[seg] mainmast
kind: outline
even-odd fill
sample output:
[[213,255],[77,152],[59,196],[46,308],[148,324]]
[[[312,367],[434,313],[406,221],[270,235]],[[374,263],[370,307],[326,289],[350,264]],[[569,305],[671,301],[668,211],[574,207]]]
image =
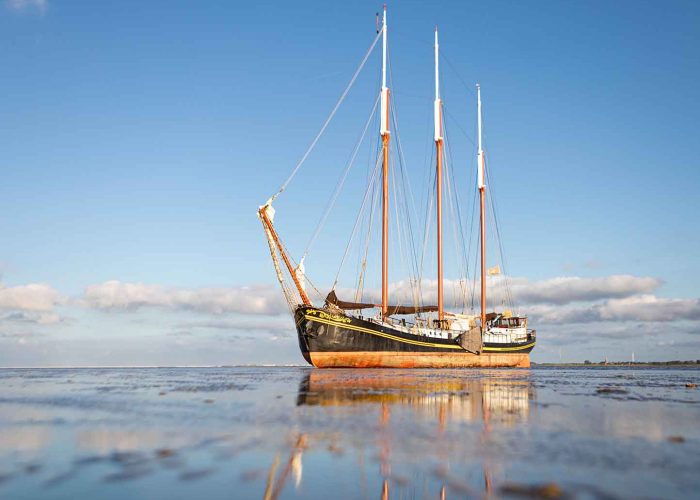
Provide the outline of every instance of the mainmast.
[[438,311],[438,318],[441,322],[444,318],[443,275],[442,248],[442,157],[443,141],[441,107],[441,101],[439,93],[439,55],[438,30],[436,25],[435,32],[435,43],[434,47],[435,57],[435,90],[434,113],[434,138],[436,146],[436,178],[437,220],[437,289]]
[[386,318],[388,314],[388,225],[389,203],[389,171],[389,141],[390,137],[389,124],[389,90],[386,84],[387,39],[387,22],[386,5],[384,5],[383,13],[382,34],[382,84],[380,98],[381,109],[380,128],[380,134],[382,139],[383,153],[383,167],[382,171],[383,175],[382,204],[382,299],[381,308],[382,318]]
[[478,185],[480,200],[480,226],[481,260],[481,322],[482,330],[486,329],[486,254],[486,238],[485,189],[484,162],[484,153],[482,147],[482,115],[481,106],[480,87],[477,83],[478,146]]

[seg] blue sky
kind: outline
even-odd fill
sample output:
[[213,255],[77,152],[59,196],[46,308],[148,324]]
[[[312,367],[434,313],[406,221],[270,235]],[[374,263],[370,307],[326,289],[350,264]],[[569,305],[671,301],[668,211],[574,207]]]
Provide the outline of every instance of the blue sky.
[[[251,362],[301,362],[289,317],[279,313],[280,297],[255,209],[281,184],[309,144],[375,36],[374,14],[382,5],[369,2],[216,2],[194,5],[187,2],[61,2],[49,0],[7,0],[0,6],[0,93],[0,365],[217,364]],[[425,197],[430,166],[432,94],[432,31],[439,24],[442,55],[442,92],[454,157],[453,170],[469,206],[475,123],[474,84],[482,84],[487,155],[495,186],[508,270],[541,337],[533,360],[627,358],[634,349],[638,359],[700,358],[699,256],[700,166],[697,130],[700,114],[700,6],[695,2],[399,2],[388,4],[392,87],[411,186],[419,202]],[[301,255],[377,95],[380,53],[376,50],[326,134],[278,203],[278,226],[292,254]],[[306,263],[311,280],[324,287],[332,282],[363,191],[368,146]],[[252,296],[266,299],[256,314],[241,314]]]

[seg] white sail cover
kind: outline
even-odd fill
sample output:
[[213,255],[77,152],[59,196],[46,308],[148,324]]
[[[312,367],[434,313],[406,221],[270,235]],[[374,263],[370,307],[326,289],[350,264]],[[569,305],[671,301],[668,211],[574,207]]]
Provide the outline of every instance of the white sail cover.
[[306,291],[305,280],[305,268],[304,263],[305,257],[302,257],[296,269],[295,270],[295,274],[298,281],[302,289],[302,290]]

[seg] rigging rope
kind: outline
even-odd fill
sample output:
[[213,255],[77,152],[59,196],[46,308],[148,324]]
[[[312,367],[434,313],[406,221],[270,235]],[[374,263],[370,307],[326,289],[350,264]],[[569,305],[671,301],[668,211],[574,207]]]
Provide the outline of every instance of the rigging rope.
[[369,214],[369,220],[367,226],[368,229],[366,238],[365,249],[361,262],[361,268],[359,273],[358,282],[355,298],[355,302],[361,302],[361,298],[363,294],[364,284],[364,276],[366,272],[368,255],[370,246],[374,216],[377,211],[380,189],[377,189],[376,183],[372,187],[373,191]]
[[[455,197],[456,224],[459,231],[459,236],[462,264],[464,266],[462,270],[464,281],[460,281],[460,286],[463,293],[462,313],[466,313],[467,297],[467,285],[469,278],[469,252],[465,244],[466,240],[464,230],[464,223],[462,215],[462,208],[454,175],[454,169],[450,169],[451,182],[454,187]],[[450,165],[454,164],[453,155],[446,127],[444,127],[445,131],[445,140],[447,145],[447,149],[450,159]]]
[[[473,169],[473,173],[471,179],[471,183],[473,187],[473,199],[470,224],[470,236],[467,254],[470,256],[472,244],[474,237],[475,230],[474,227],[474,222],[477,209],[476,207],[478,198],[477,175],[476,169]],[[479,244],[475,245],[474,260],[474,264],[472,268],[474,271],[474,276],[472,280],[471,305],[471,311],[474,312],[475,308],[475,301],[476,279],[478,251]]]
[[[489,170],[486,166],[486,155],[484,155],[484,169],[487,182],[490,187],[490,200],[492,215],[494,223],[499,255],[500,253],[501,265],[503,266],[504,284],[506,299],[512,309],[513,306],[512,291],[510,285],[510,281],[506,272],[505,252],[504,254],[497,212],[496,213],[495,191],[492,180],[489,176]],[[456,67],[447,56],[444,51],[441,51],[441,58],[444,59],[459,81],[465,89],[475,97],[475,94],[472,87],[466,84]],[[475,264],[474,268],[475,274],[472,290],[472,310],[474,306],[474,299],[476,283],[476,258],[478,251],[475,254]],[[470,242],[469,246],[471,247],[471,240],[473,233],[473,217],[476,209],[473,209],[470,236]],[[470,141],[474,144],[472,139],[461,127],[457,121],[458,127]]]
[[[472,244],[474,237],[474,225],[475,215],[477,211],[476,204],[478,197],[478,189],[476,185],[477,169],[470,169],[471,173],[470,180],[470,185],[474,186],[472,193],[472,205],[470,213],[470,221],[467,227],[469,234],[469,241],[464,256],[466,268],[466,279],[467,283],[471,280],[470,308],[473,313],[475,307],[475,294],[477,278],[476,274],[478,267],[478,244],[475,248],[474,259],[472,269],[474,273],[473,278],[469,274]],[[472,145],[472,159],[476,154],[477,146],[472,137],[460,124],[456,117],[451,113],[447,107],[443,105],[446,117],[450,117],[457,126],[457,128]],[[459,202],[459,198],[457,198],[457,212],[460,219],[460,227],[464,227],[464,223],[461,220],[461,210]],[[452,149],[448,148],[451,160],[452,160]],[[464,233],[462,229],[461,235],[462,239],[466,240]],[[466,85],[462,80],[462,84],[468,89]]]
[[342,94],[338,100],[318,133],[302,157],[298,162],[290,175],[282,185],[277,193],[272,196],[271,201],[273,201],[285,190],[313,149],[324,132],[337,111],[360,73],[382,34],[381,30],[376,36],[365,55]]
[[[427,253],[429,235],[432,229],[433,215],[433,203],[435,199],[436,185],[436,173],[434,168],[428,169],[429,182],[431,182],[431,186],[428,197],[426,200],[426,205],[423,246],[421,252],[420,274],[419,279],[421,282],[425,268],[426,251]],[[430,164],[432,166],[435,157],[431,153]]]
[[[398,244],[401,261],[404,267],[406,267],[406,260],[403,247],[402,226],[400,222],[399,211],[399,192],[396,187],[396,174],[394,168],[390,168],[389,171],[394,196],[390,198],[390,204],[393,205],[394,213],[396,220],[396,230],[397,236],[396,240]],[[402,305],[402,301],[396,296],[394,302],[399,305]],[[392,165],[395,163],[393,160]]]
[[[397,194],[395,203],[398,208],[403,209],[402,214],[405,218],[407,222],[407,231],[403,232],[406,239],[406,245],[410,251],[410,255],[405,256],[401,247],[401,240],[399,240],[402,259],[409,273],[409,283],[411,290],[414,306],[418,307],[422,302],[420,294],[420,284],[418,278],[419,273],[417,260],[418,256],[415,244],[415,240],[411,212],[408,207],[413,207],[413,214],[417,220],[417,214],[415,208],[415,202],[411,188],[407,179],[406,164],[398,124],[397,101],[395,97],[391,102],[392,110],[392,117],[397,146],[401,193],[394,186],[394,190]],[[391,84],[393,89],[393,75],[392,66],[390,63],[389,68],[389,75]],[[399,224],[400,218],[397,212],[397,227],[399,230],[399,238],[401,238],[400,226]],[[403,203],[399,204],[398,194],[403,195]],[[412,266],[406,266],[406,261],[410,262]]]
[[374,170],[361,204],[350,238],[348,242],[333,284],[331,290],[335,289],[338,282],[339,276],[345,261],[352,241],[356,232],[359,221],[364,209],[371,187],[374,182],[383,159],[382,155],[378,155]]
[[[459,201],[457,185],[454,179],[454,170],[452,167],[452,152],[445,124],[443,119],[443,125],[445,148],[448,153],[444,163],[446,196],[451,217],[453,238],[455,247],[460,253],[457,257],[459,274],[461,278],[467,274],[467,269],[463,259],[459,259],[464,256],[464,245],[463,236],[460,240],[461,230],[461,219],[459,213]],[[462,311],[466,306],[466,291],[462,285],[463,280],[460,279],[458,285],[462,288]],[[454,301],[454,306],[457,307],[457,297],[455,293],[453,297]],[[446,160],[449,156],[449,161]]]
[[330,198],[326,208],[303,254],[302,260],[307,256],[311,248],[324,226],[346,180],[350,170],[354,164],[356,157],[361,146],[369,126],[375,113],[380,99],[378,95],[375,101],[374,105],[366,122],[361,135],[353,150],[351,156],[331,198]]
[[495,229],[496,227],[496,232],[498,247],[501,260],[501,264],[503,267],[504,285],[505,293],[509,308],[513,309],[513,300],[510,285],[510,281],[507,274],[507,268],[500,230],[496,208],[495,198],[495,189],[493,183],[493,181],[489,175],[486,166],[486,155],[484,160],[487,179],[491,187],[491,192],[494,193],[490,197]]
[[444,49],[440,49],[440,57],[445,60],[450,68],[455,74],[462,85],[475,97],[477,97],[472,87],[468,86],[460,74],[456,67],[447,56]]

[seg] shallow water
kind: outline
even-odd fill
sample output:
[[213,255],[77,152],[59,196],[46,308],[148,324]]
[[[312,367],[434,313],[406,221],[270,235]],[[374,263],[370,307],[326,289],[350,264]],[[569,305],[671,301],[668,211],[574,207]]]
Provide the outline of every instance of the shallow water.
[[505,370],[318,370],[303,368],[133,368],[124,369],[3,369],[0,377],[0,498],[328,498],[378,498],[384,493],[390,498],[467,498],[689,498],[700,492],[700,393],[700,369],[629,369],[609,368]]

